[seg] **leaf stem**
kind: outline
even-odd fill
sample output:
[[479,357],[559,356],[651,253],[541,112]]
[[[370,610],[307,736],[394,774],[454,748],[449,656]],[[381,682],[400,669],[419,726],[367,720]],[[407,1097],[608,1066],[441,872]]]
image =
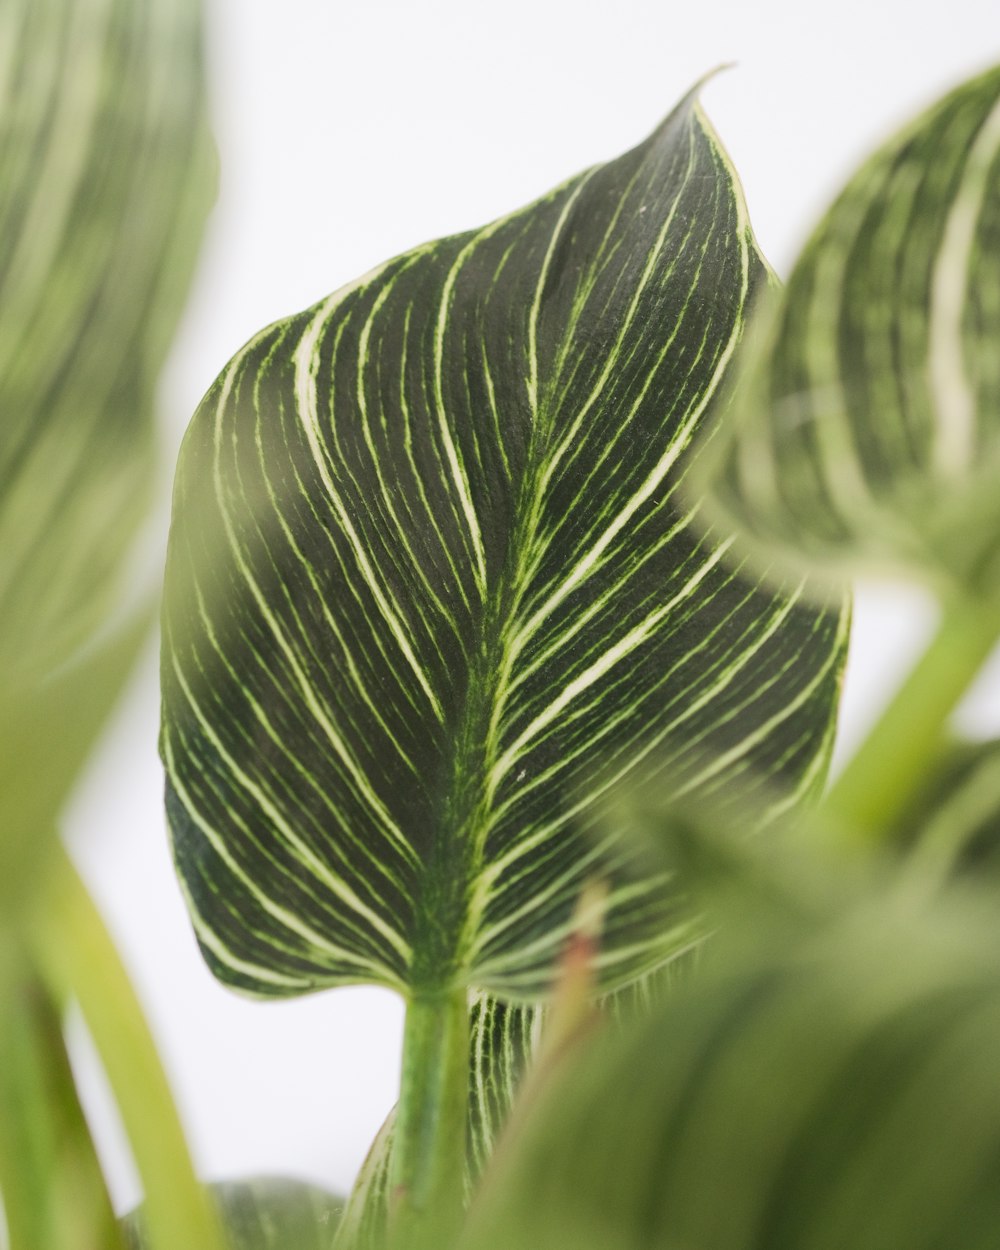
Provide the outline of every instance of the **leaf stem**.
[[390,1225],[393,1244],[411,1249],[446,1245],[460,1221],[466,1151],[466,1127],[469,1075],[469,1028],[467,994],[463,988],[435,995],[416,995],[408,1002],[404,1032],[401,1086],[390,1171]]
[[884,837],[918,789],[943,742],[948,719],[1000,637],[1000,605],[957,596],[945,603],[936,633],[917,664],[830,791],[826,802],[831,815],[856,839],[870,844]]
[[31,935],[36,960],[58,997],[75,996],[102,1060],[124,1124],[144,1188],[146,1220],[153,1250],[224,1250],[221,1229],[206,1190],[197,1181],[173,1098],[143,1013],[110,935],[68,856],[58,844],[50,878],[42,892]]

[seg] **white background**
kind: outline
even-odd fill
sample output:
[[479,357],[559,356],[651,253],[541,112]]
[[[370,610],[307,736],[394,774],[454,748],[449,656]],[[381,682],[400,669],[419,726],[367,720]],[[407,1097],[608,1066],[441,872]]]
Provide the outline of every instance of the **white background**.
[[[190,307],[164,387],[164,483],[187,417],[228,358],[261,326],[309,304],[387,257],[428,238],[478,225],[532,198],[584,166],[613,156],[641,139],[694,81],[722,62],[739,64],[705,86],[705,104],[741,172],[760,243],[779,273],[785,274],[812,222],[846,175],[880,137],[952,84],[1000,58],[1000,0],[845,0],[820,6],[805,0],[661,0],[507,0],[501,5],[452,0],[209,0],[208,40],[215,130],[221,157],[220,191]],[[170,1071],[201,1173],[212,1178],[268,1171],[296,1174],[345,1191],[394,1096],[402,1012],[398,1000],[378,990],[340,990],[286,1005],[246,1002],[214,983],[199,959],[172,876],[161,810],[162,778],[156,755],[157,704],[153,647],[68,814],[68,835],[138,984]],[[873,715],[932,625],[933,607],[912,591],[870,586],[862,588],[849,670],[840,755]],[[88,1101],[100,1126],[119,1207],[136,1199],[136,1181],[92,1077]],[[974,695],[964,719],[982,733],[996,729],[1000,672]],[[150,561],[159,560],[166,523],[161,516]]]

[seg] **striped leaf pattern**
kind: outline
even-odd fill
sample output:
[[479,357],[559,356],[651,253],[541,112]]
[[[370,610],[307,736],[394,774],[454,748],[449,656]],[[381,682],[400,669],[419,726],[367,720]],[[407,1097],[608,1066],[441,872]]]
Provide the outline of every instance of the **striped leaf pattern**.
[[764,592],[726,561],[728,539],[706,533],[677,499],[695,435],[713,418],[751,299],[766,277],[731,168],[692,94],[641,146],[483,229],[415,248],[304,312],[268,327],[235,356],[202,403],[183,446],[176,484],[164,624],[162,745],[175,856],[203,952],[219,977],[251,993],[280,996],[357,980],[428,993],[459,984],[526,1000],[544,993],[568,932],[578,891],[594,875],[610,883],[599,972],[607,989],[643,972],[691,940],[663,889],[579,829],[606,788],[653,760],[704,792],[763,775],[785,785],[789,801],[816,788],[826,764],[847,621],[841,605],[805,606],[796,587]]
[[470,1065],[469,1160],[470,1178],[473,1182],[486,1165],[515,1097],[518,1087],[535,1049],[542,1007],[504,1003],[487,994],[478,993],[473,996],[470,1014]]
[[[470,1005],[470,1077],[468,1123],[468,1180],[470,1189],[487,1166],[526,1075],[539,1050],[546,1025],[546,1006],[509,1003],[484,993],[472,993]],[[614,1029],[623,1029],[636,1019],[642,1019],[659,1006],[682,984],[702,947],[698,941],[702,935],[696,932],[688,958],[675,958],[598,1000],[598,1010]]]
[[122,564],[148,500],[152,470],[154,388],[184,296],[212,186],[210,147],[205,126],[197,0],[7,0],[0,9],[0,406],[3,424],[0,464],[0,669],[39,672],[65,659],[101,622],[118,587]]
[[[470,1075],[467,1125],[468,1145],[465,1189],[470,1193],[490,1157],[497,1138],[505,1122],[524,1070],[530,1062],[535,1043],[535,1020],[541,1008],[506,1004],[488,995],[474,992],[470,996]],[[352,1192],[336,1240],[336,1250],[379,1250],[385,1243],[390,1202],[389,1169],[395,1133],[396,1111],[395,1106],[374,1139]]]
[[[488,1162],[535,1046],[535,1020],[541,1008],[505,1004],[484,993],[470,994],[470,1076],[467,1126],[468,1142],[466,1189],[471,1193],[477,1178]],[[352,1192],[338,1233],[337,1250],[378,1250],[385,1242],[389,1203],[389,1172],[397,1108],[393,1108],[372,1144]]]
[[1000,69],[994,69],[956,89],[879,150],[852,178],[810,240],[739,378],[733,440],[721,457],[714,492],[726,522],[744,527],[769,558],[851,575],[858,562],[909,567],[976,587],[996,580],[1000,504],[995,487],[1000,448]]
[[389,1179],[391,1156],[395,1135],[396,1111],[394,1107],[381,1127],[370,1148],[352,1190],[332,1244],[334,1250],[383,1250],[386,1244],[390,1194]]

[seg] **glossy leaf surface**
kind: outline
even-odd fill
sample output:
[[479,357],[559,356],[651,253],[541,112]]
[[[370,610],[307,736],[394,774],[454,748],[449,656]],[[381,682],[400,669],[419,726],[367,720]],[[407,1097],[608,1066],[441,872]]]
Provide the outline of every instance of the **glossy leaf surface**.
[[752,299],[765,277],[732,171],[692,95],[643,145],[481,230],[415,248],[303,313],[265,329],[235,357],[207,396],[187,435],[177,476],[165,612],[163,753],[175,854],[203,952],[219,977],[252,993],[285,995],[356,980],[430,992],[458,983],[526,999],[544,993],[583,884],[596,875],[611,883],[599,971],[607,988],[641,973],[692,941],[691,917],[677,915],[664,891],[577,830],[605,788],[655,758],[705,792],[762,773],[793,797],[815,790],[825,768],[847,621],[840,609],[802,606],[794,589],[763,592],[726,563],[727,540],[703,532],[676,499],[695,435],[711,420]]
[[1000,69],[993,69],[952,92],[892,139],[858,170],[815,231],[745,361],[738,388],[733,440],[722,457],[715,492],[726,524],[734,520],[755,539],[768,560],[782,556],[794,566],[851,576],[859,564],[915,568],[937,580],[977,589],[994,585],[1000,515],[995,484],[1000,463],[1000,246]]

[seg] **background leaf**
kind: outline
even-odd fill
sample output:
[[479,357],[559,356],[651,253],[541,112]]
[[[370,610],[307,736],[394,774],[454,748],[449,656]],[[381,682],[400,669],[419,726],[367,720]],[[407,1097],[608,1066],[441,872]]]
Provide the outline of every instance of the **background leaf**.
[[480,992],[474,996],[471,1011],[469,1138],[469,1157],[470,1179],[473,1183],[489,1160],[494,1145],[505,1123],[522,1078],[533,1056],[542,1014],[542,1007],[507,1004]]
[[[318,1186],[284,1177],[256,1177],[246,1180],[218,1182],[208,1187],[226,1232],[226,1244],[230,1250],[331,1250],[344,1206],[343,1200]],[[126,1250],[156,1250],[148,1236],[141,1206],[124,1220]]]
[[[55,837],[62,804],[124,682],[151,617],[136,596],[135,535],[149,503],[154,442],[153,395],[188,284],[212,190],[212,154],[206,126],[198,0],[12,0],[0,13],[0,629],[0,943],[11,966],[0,979],[0,1047],[5,1057],[0,1175],[14,1245],[34,1246],[114,1246],[120,1239],[65,1056],[58,1017],[71,993],[83,1001],[94,984],[111,1008],[94,1032],[107,1028],[140,1097],[118,1102],[136,1147],[136,1124],[157,1136],[156,1169],[140,1141],[136,1152],[157,1244],[216,1247],[214,1218],[195,1182],[170,1095],[112,944]],[[51,967],[64,956],[73,972],[63,980]]]
[[179,464],[167,581],[162,749],[176,859],[203,952],[217,975],[248,992],[283,995],[358,980],[423,992],[463,983],[515,998],[544,994],[582,885],[597,874],[611,883],[599,972],[608,986],[641,974],[691,938],[660,890],[575,829],[604,788],[655,757],[705,793],[760,772],[798,796],[815,788],[825,769],[846,630],[844,612],[801,605],[796,589],[763,593],[725,563],[727,541],[704,533],[676,498],[694,436],[709,420],[763,270],[730,167],[692,95],[643,145],[484,229],[416,248],[301,314],[264,330],[231,361],[192,422]]
[[731,438],[719,450],[715,499],[728,524],[734,520],[756,540],[768,561],[781,557],[795,567],[850,576],[861,562],[915,568],[943,583],[991,589],[996,579],[995,553],[1000,524],[995,483],[1000,457],[1000,305],[996,298],[1000,266],[1000,69],[993,69],[957,88],[889,141],[857,171],[812,236],[744,362]]
[[149,501],[154,446],[153,393],[186,292],[212,187],[212,156],[205,123],[198,6],[194,1],[100,0],[85,4],[11,0],[3,16],[4,70],[0,77],[0,400],[4,426],[0,460],[0,673],[45,674],[69,657],[103,621],[121,590],[125,561]]
[[74,661],[44,678],[22,685],[11,681],[0,693],[0,915],[13,916],[33,895],[33,880],[49,865],[48,835],[55,830],[57,818],[107,716],[121,694],[154,617],[148,606],[78,655]]

